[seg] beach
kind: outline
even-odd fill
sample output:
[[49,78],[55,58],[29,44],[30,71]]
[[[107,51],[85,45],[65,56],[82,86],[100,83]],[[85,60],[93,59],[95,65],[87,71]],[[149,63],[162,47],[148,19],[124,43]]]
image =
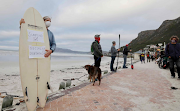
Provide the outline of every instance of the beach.
[[[54,92],[58,91],[59,89],[59,84],[62,82],[67,82],[62,79],[70,79],[74,78],[76,79],[72,81],[71,85],[75,86],[85,83],[83,82],[88,82],[88,78],[87,71],[82,67],[88,64],[89,65],[93,65],[94,61],[93,55],[83,54],[54,53],[53,53],[51,57],[51,65],[50,80],[50,84],[52,87]],[[0,51],[0,92],[6,92],[10,95],[14,95],[22,97],[23,95],[22,91],[20,75],[19,70],[19,52],[17,51]],[[110,71],[110,62],[111,58],[109,57],[103,57],[101,61],[101,67],[102,73],[103,75],[103,71],[108,70],[109,73]],[[123,58],[119,58],[119,66],[121,66],[122,68]],[[13,105],[19,102],[19,99],[14,99],[13,104]],[[0,108],[1,110],[3,98],[0,98]],[[130,59],[128,59],[126,63],[130,63]],[[115,67],[116,67],[117,59],[116,60],[114,66]],[[50,90],[48,94],[51,94]]]

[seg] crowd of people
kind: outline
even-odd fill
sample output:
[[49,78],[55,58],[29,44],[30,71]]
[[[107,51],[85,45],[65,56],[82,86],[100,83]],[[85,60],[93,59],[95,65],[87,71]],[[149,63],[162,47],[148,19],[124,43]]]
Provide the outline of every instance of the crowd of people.
[[[157,49],[154,55],[149,52],[145,53],[143,50],[140,56],[139,54],[141,63],[145,63],[145,58],[147,58],[147,63],[154,60],[156,61],[154,62],[159,64],[159,67],[166,68],[169,66],[170,71],[171,73],[171,77],[174,78],[175,78],[174,67],[174,62],[176,66],[178,74],[178,79],[180,79],[180,44],[178,43],[179,39],[177,36],[172,36],[170,39],[171,42],[167,44],[165,50],[164,48],[160,50],[161,49]],[[91,46],[91,52],[93,52],[95,65],[95,71],[96,73],[96,69],[100,67],[101,59],[102,56],[103,58],[103,55],[100,43],[100,35],[96,35],[94,36],[95,40]],[[51,23],[51,18],[47,16],[46,15],[43,19],[45,23],[47,29],[50,45],[50,50],[46,50],[46,54],[43,56],[47,57],[51,55],[51,53],[53,53],[56,47],[56,44],[55,39],[53,34],[48,28],[50,27]],[[118,49],[115,48],[116,42],[114,41],[112,42],[111,53],[111,62],[110,67],[111,71],[116,71],[113,67],[114,61],[118,52],[120,51],[120,48]],[[130,52],[133,50],[128,50],[128,43],[124,48],[123,52],[123,56],[124,60],[123,68],[128,68],[126,65],[127,58],[128,52]],[[20,22],[20,27],[22,23],[25,23],[24,19],[21,19]]]
[[145,63],[145,58],[147,58],[147,62],[154,61],[156,57],[154,54],[150,54],[150,52],[145,53],[143,50],[142,52],[139,56],[141,63]]
[[168,68],[170,69],[171,77],[171,78],[175,78],[175,69],[177,69],[178,77],[179,80],[180,78],[180,43],[178,43],[179,39],[177,36],[172,36],[170,39],[170,44],[169,42],[166,46],[166,48],[159,49],[158,48],[154,54],[150,54],[150,52],[145,53],[144,51],[139,55],[141,63],[145,63],[145,58],[147,59],[147,63],[151,61],[154,61],[155,59],[155,63],[158,64],[159,67],[164,69]]

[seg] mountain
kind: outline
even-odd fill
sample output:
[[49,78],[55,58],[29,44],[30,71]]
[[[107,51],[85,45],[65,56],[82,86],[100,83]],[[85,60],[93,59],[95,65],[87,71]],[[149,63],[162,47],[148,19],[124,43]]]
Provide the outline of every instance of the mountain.
[[162,43],[165,42],[166,44],[170,42],[170,40],[169,40],[172,35],[178,35],[176,36],[180,37],[180,16],[179,18],[172,20],[165,20],[158,29],[154,30],[149,30],[143,31],[139,33],[137,38],[133,39],[129,44],[129,46],[132,50],[133,52],[138,51],[138,50],[143,48],[147,45],[152,44]]
[[[74,51],[69,49],[57,48],[56,48],[55,52],[63,53],[67,53],[80,54],[91,54],[91,52],[86,52],[78,51]],[[106,55],[109,53],[107,51],[103,51],[103,54]]]
[[75,51],[68,49],[59,48],[57,47],[55,51],[55,52],[66,53],[71,53],[84,54],[90,54],[90,52],[85,52],[79,51]]

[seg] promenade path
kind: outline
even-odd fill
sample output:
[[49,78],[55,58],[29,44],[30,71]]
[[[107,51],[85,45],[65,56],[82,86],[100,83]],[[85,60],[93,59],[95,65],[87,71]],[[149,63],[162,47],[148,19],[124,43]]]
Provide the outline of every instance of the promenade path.
[[175,79],[171,79],[170,75],[170,71],[158,68],[158,65],[153,62],[149,63],[142,64],[139,62],[135,64],[134,63],[134,67],[133,71],[130,67],[127,69],[123,69],[119,70],[119,72],[106,76],[103,78],[100,86],[98,86],[98,82],[95,83],[95,87],[90,84],[84,87],[52,101],[46,104],[45,108],[41,109],[40,107],[37,111],[180,111],[180,89],[175,90],[171,90],[171,86],[180,88],[180,80]]

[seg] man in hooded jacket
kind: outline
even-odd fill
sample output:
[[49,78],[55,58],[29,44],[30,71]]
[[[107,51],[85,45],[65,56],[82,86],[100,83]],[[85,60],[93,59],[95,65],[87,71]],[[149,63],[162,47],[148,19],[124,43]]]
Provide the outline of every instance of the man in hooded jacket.
[[95,40],[92,44],[92,48],[94,51],[94,58],[95,66],[94,64],[95,69],[94,67],[94,72],[95,74],[100,66],[101,61],[101,57],[103,57],[102,49],[100,43],[100,35],[96,35],[94,36]]

